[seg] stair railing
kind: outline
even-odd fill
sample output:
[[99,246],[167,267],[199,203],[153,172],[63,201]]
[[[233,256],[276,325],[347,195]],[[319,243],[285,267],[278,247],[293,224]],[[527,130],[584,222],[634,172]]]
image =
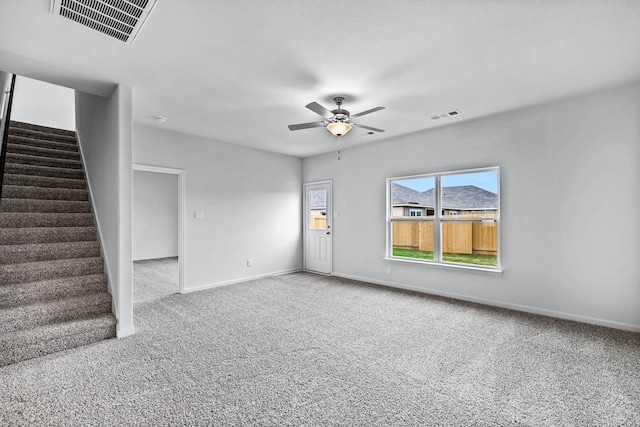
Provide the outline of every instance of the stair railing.
[[0,159],[0,198],[1,200],[4,173],[6,158],[6,152],[8,137],[13,96],[15,87],[16,75],[7,73],[5,82],[3,82],[2,103],[0,113],[1,122],[0,123],[1,142]]

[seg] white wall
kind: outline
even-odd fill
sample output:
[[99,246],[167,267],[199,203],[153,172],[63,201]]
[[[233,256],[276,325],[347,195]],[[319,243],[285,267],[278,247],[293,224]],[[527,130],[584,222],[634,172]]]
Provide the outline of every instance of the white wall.
[[133,323],[132,294],[132,240],[131,236],[132,194],[132,173],[131,148],[132,126],[132,99],[131,88],[119,85],[110,97],[105,98],[80,92],[76,92],[77,131],[91,194],[110,286],[110,291],[113,295],[116,314],[118,320],[117,331],[119,337],[134,334]]
[[[227,144],[193,136],[134,124],[133,163],[185,170],[186,204],[185,291],[191,291],[301,268],[301,199],[302,161],[298,158]],[[194,217],[194,211],[203,211],[204,217],[200,219]],[[247,259],[253,260],[253,267],[247,267]]]
[[133,260],[143,260],[178,256],[178,179],[177,175],[133,170],[133,207],[132,224]]
[[17,76],[12,107],[11,120],[70,130],[75,130],[75,90],[24,77]]
[[[380,143],[343,149],[340,161],[333,153],[305,159],[303,163],[304,181],[333,179],[334,208],[340,215],[334,219],[334,271],[339,275],[416,290],[631,330],[640,330],[640,229],[637,219],[640,215],[640,86],[636,85],[602,92],[551,104],[444,127]],[[502,257],[503,275],[385,260],[385,178],[486,166],[501,166]],[[392,274],[386,274],[386,266],[392,266]]]

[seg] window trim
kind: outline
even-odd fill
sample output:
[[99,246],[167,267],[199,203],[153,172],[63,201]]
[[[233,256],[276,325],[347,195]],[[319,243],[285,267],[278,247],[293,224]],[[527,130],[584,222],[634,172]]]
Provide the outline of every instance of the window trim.
[[[502,273],[501,254],[501,209],[500,166],[487,167],[403,176],[387,178],[386,183],[386,239],[385,260],[449,267],[481,271]],[[460,175],[468,173],[476,173],[496,170],[497,174],[497,209],[496,216],[491,218],[480,217],[476,218],[443,218],[442,211],[442,177],[450,175]],[[496,266],[485,266],[473,264],[459,263],[442,260],[442,222],[467,222],[472,223],[483,222],[488,220],[496,221],[497,227],[497,234],[496,239],[497,243]],[[423,178],[430,178],[433,177],[435,182],[434,191],[435,212],[433,217],[427,216],[397,219],[393,219],[392,188],[392,183],[399,180]],[[432,222],[434,235],[433,250],[433,260],[394,256],[392,245],[392,230],[394,221],[411,221]]]

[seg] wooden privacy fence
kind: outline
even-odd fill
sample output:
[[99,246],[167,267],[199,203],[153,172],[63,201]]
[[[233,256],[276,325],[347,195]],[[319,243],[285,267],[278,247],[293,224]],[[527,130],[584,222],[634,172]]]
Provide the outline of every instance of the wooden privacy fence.
[[[442,221],[442,251],[445,253],[497,255],[497,221],[490,220],[482,222],[453,222]],[[392,224],[393,248],[399,248],[426,251],[433,251],[434,235],[433,222],[423,221],[394,221]],[[475,217],[471,215],[459,215],[458,218],[464,218]]]

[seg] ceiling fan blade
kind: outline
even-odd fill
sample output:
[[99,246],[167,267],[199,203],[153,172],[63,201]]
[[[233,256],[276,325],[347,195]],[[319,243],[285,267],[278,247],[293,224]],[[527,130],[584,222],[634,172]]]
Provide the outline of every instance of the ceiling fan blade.
[[316,102],[312,102],[304,106],[307,108],[324,117],[331,117],[333,114],[328,110],[327,109]]
[[385,132],[385,130],[380,129],[367,126],[359,124],[353,123],[351,124],[354,126],[355,126],[369,130],[377,132]]
[[304,123],[291,125],[288,125],[288,127],[291,131],[318,127],[324,127],[326,123],[322,122],[312,122],[308,123]]
[[351,116],[352,117],[357,117],[361,116],[378,111],[385,109],[385,107],[383,107],[379,106],[359,113]]

